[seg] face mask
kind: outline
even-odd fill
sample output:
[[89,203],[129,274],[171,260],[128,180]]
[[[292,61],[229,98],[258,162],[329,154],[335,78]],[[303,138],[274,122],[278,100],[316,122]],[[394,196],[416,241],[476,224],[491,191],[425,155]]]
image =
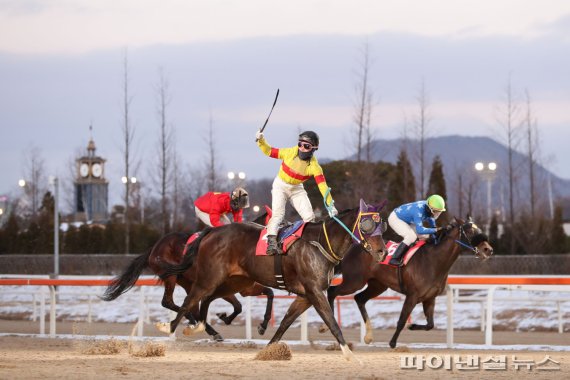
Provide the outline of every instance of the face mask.
[[300,159],[305,161],[310,160],[313,155],[313,150],[306,152],[302,152],[304,151],[299,150],[298,153]]

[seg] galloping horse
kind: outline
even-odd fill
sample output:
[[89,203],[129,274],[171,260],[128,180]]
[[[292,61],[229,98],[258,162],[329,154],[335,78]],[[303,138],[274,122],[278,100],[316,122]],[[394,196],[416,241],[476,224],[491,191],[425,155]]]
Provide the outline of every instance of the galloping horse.
[[[174,232],[164,236],[146,253],[135,258],[123,273],[112,281],[102,297],[106,301],[112,301],[133,287],[145,268],[150,268],[155,275],[161,276],[164,285],[164,294],[162,300],[162,306],[177,313],[181,308],[174,303],[173,295],[176,284],[182,286],[188,295],[196,276],[195,271],[189,271],[183,276],[176,276],[162,277],[164,273],[163,265],[168,264],[174,265],[182,262],[185,252],[186,243],[191,235],[180,232]],[[266,295],[268,300],[263,320],[257,328],[260,335],[264,334],[271,316],[273,297],[273,290],[256,283],[247,288],[240,289],[239,293],[243,296],[251,296]],[[223,313],[216,314],[224,323],[229,325],[242,310],[241,304],[233,293],[222,297],[235,308],[230,317]],[[219,341],[223,340],[222,336],[206,322],[205,330],[215,340]],[[198,308],[196,308],[186,315],[191,324],[196,324],[195,318],[198,314]],[[266,225],[267,212],[252,222]],[[215,298],[204,300],[207,308]]]
[[[189,251],[181,265],[165,267],[166,275],[181,274],[197,266],[197,277],[176,318],[169,323],[156,324],[160,330],[167,333],[175,331],[183,316],[203,299],[234,292],[255,282],[271,287],[280,288],[278,279],[283,278],[287,290],[300,296],[294,300],[269,344],[279,341],[294,320],[312,305],[317,311],[339,343],[345,357],[349,359],[352,355],[335,320],[331,309],[323,292],[329,285],[332,278],[334,266],[338,264],[354,240],[365,246],[368,252],[378,257],[378,253],[386,250],[382,237],[382,224],[377,206],[370,206],[361,200],[359,208],[344,211],[336,218],[318,222],[307,223],[300,238],[290,246],[286,255],[270,256],[255,256],[255,250],[262,228],[245,224],[233,224],[207,231],[189,247]],[[282,268],[282,277],[275,277],[274,265],[278,268],[280,263]],[[203,321],[207,312],[200,306],[200,320]],[[345,232],[346,225],[351,226],[354,233]]]
[[[352,247],[347,253],[341,267],[343,282],[337,286],[331,286],[327,291],[329,303],[332,309],[334,301],[337,296],[352,294],[367,285],[366,289],[354,297],[366,326],[365,342],[370,343],[373,338],[371,323],[367,313],[365,305],[367,301],[381,294],[389,288],[406,296],[397,325],[397,329],[389,343],[393,349],[396,345],[398,337],[415,305],[421,302],[427,321],[427,325],[411,324],[410,330],[431,330],[434,326],[433,316],[436,297],[445,290],[448,274],[451,267],[458,257],[460,252],[466,248],[473,252],[475,257],[485,260],[493,254],[493,250],[486,237],[470,218],[467,222],[458,219],[451,222],[441,234],[437,245],[426,244],[420,248],[405,267],[398,268],[386,265],[382,265],[368,255],[364,254],[359,247]],[[321,325],[320,332],[326,331],[325,327]]]

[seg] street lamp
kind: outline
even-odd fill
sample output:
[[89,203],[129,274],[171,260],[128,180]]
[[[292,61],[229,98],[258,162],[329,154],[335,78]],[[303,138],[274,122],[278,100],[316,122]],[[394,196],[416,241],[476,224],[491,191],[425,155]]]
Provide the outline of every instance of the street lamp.
[[58,177],[50,176],[49,178],[49,182],[54,188],[54,276],[57,278],[59,274],[59,186]]
[[227,174],[227,177],[230,181],[231,183],[234,179],[236,181],[236,185],[238,186],[242,186],[242,182],[244,181],[246,177],[246,173],[242,171],[238,172],[229,171]]
[[489,234],[490,228],[492,211],[491,202],[491,198],[492,182],[496,174],[497,166],[496,162],[490,162],[486,164],[482,162],[475,163],[475,168],[487,182],[487,234]]
[[258,213],[260,211],[260,207],[258,205],[254,205],[252,209],[254,213]]

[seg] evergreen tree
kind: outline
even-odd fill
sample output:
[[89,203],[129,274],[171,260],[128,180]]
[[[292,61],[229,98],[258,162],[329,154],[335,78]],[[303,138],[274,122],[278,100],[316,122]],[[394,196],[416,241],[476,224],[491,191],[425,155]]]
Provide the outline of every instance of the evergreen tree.
[[489,234],[488,239],[489,237],[489,242],[493,247],[497,247],[499,242],[498,229],[498,221],[496,215],[493,214],[493,216],[491,220],[489,230]]
[[19,253],[20,251],[19,243],[20,239],[20,227],[16,215],[12,212],[9,216],[7,221],[2,230],[2,234],[0,237],[0,254],[5,253]]
[[[434,158],[432,165],[432,169],[430,174],[428,188],[428,195],[437,194],[443,197],[446,202],[446,208],[448,208],[449,204],[447,197],[446,187],[445,180],[443,172],[443,164],[438,154]],[[444,224],[448,222],[448,218],[449,212],[444,212],[446,213],[442,213],[439,219],[440,223]]]
[[564,232],[563,225],[563,221],[562,208],[560,205],[556,205],[554,213],[554,217],[552,220],[552,225],[550,230],[551,252],[554,253],[565,253],[566,247],[566,236]]
[[399,205],[415,201],[415,181],[412,169],[406,150],[402,149],[400,152],[396,166],[392,173],[390,180],[388,192],[389,209],[393,209],[399,206]]

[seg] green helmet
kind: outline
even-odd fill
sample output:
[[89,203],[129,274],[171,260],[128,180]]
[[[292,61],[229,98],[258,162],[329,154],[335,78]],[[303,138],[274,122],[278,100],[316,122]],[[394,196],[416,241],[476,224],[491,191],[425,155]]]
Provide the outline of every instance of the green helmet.
[[441,212],[446,211],[445,207],[445,203],[444,198],[439,195],[435,194],[430,196],[427,199],[427,203],[428,207],[434,211],[438,211]]

